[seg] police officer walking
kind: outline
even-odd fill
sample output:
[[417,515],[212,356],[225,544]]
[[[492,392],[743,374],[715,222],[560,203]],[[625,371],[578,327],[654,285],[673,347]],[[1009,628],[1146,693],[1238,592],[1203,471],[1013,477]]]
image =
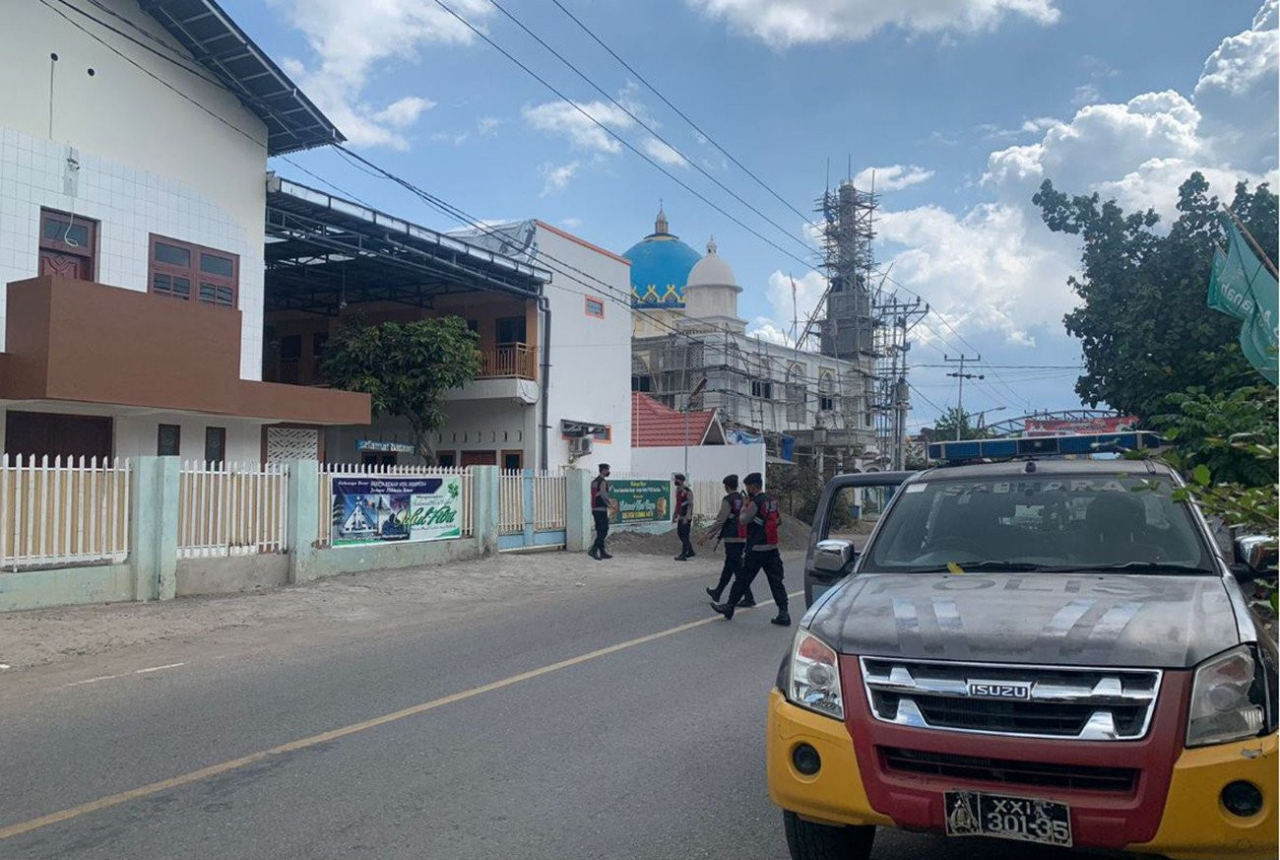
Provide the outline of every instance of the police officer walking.
[[[725,492],[717,517],[700,539],[703,545],[713,537],[724,544],[725,561],[717,586],[706,588],[706,593],[717,603],[735,575],[741,575],[745,539],[739,533],[739,519],[745,500],[739,489],[738,475],[728,475],[723,480]],[[737,606],[742,609],[755,606],[754,597],[748,587]]]
[[599,560],[613,558],[605,549],[605,541],[608,533],[611,508],[611,499],[609,493],[609,482],[610,468],[608,464],[600,464],[597,477],[592,481],[590,488],[590,497],[596,536],[595,541],[588,553],[590,557]]
[[677,533],[681,543],[681,553],[674,558],[678,561],[685,561],[696,555],[691,542],[692,506],[692,494],[686,485],[686,479],[685,475],[677,473],[674,477],[676,492],[675,508],[673,512],[673,519],[677,525]]
[[752,582],[761,569],[765,573],[778,613],[770,622],[780,626],[790,626],[791,620],[788,611],[788,596],[783,582],[784,570],[779,550],[778,528],[780,519],[777,503],[764,493],[762,477],[759,473],[751,473],[744,480],[748,497],[741,514],[741,521],[745,526],[745,555],[741,573],[735,580],[726,603],[711,603],[713,609],[729,620],[733,617],[735,608],[749,591]]

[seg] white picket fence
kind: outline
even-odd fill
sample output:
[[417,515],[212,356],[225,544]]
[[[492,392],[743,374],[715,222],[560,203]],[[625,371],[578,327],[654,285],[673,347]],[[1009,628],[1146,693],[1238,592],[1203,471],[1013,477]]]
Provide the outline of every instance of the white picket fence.
[[524,477],[523,470],[504,470],[500,473],[499,484],[499,532],[504,534],[522,533],[524,526]]
[[566,504],[567,476],[562,472],[553,473],[537,471],[534,475],[534,519],[535,531],[559,530],[566,528]]
[[124,560],[129,553],[131,465],[128,460],[88,458],[2,456],[0,460],[0,563],[7,569]]
[[333,524],[333,477],[385,476],[390,477],[459,477],[461,484],[461,532],[464,537],[474,536],[475,507],[474,474],[467,468],[452,467],[447,468],[400,465],[348,464],[322,463],[320,467],[320,482],[318,500],[319,546],[330,546],[332,542]]
[[525,481],[532,481],[532,522],[536,531],[556,531],[566,528],[566,507],[567,475],[562,471],[533,471],[528,475],[525,470],[504,470],[500,473],[499,496],[499,529],[502,534],[522,533],[526,522],[525,499]]
[[180,558],[208,557],[283,552],[288,544],[286,535],[288,478],[287,467],[281,464],[236,464],[183,462],[180,467],[178,535],[178,554]]

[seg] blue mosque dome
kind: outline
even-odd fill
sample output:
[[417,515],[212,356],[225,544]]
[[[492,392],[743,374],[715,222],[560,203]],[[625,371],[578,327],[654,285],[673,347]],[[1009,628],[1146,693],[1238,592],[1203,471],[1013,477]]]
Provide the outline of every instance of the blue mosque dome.
[[684,308],[684,289],[691,269],[701,259],[701,255],[668,231],[668,222],[664,211],[660,208],[655,224],[654,232],[622,254],[631,262],[632,306],[643,308]]

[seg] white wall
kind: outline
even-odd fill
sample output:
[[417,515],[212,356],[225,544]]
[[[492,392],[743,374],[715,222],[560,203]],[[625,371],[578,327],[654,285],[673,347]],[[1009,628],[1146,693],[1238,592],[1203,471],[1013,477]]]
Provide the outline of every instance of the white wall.
[[[262,338],[263,222],[265,204],[266,128],[228,92],[200,76],[182,70],[67,9],[67,15],[110,45],[100,44],[43,3],[8,1],[4,5],[0,42],[0,174],[0,284],[36,275],[39,207],[54,208],[100,220],[98,282],[138,290],[147,289],[147,234],[153,232],[240,255],[239,307],[243,313],[242,378],[260,379]],[[181,51],[176,42],[131,0],[103,0],[109,8]],[[219,120],[137,69],[110,48],[126,56],[215,114]],[[50,131],[50,52],[59,54],[54,74],[52,135]],[[67,159],[74,149],[81,168],[70,182]],[[3,294],[0,290],[0,334],[3,338]]]
[[4,448],[3,439],[8,411],[21,411],[63,414],[112,416],[113,422],[113,457],[132,458],[157,455],[159,424],[175,424],[181,427],[179,457],[191,460],[204,460],[205,430],[209,426],[226,428],[226,458],[229,462],[261,462],[262,424],[254,421],[188,413],[148,412],[61,402],[29,402],[20,409],[0,408],[0,451]]
[[[592,454],[578,459],[575,466],[594,472],[597,464],[607,462],[616,473],[632,470],[630,388],[632,314],[629,305],[630,271],[627,263],[539,225],[537,236],[538,250],[556,259],[534,261],[553,269],[577,268],[591,278],[570,270],[576,281],[556,272],[546,288],[552,311],[551,368],[548,405],[549,433],[548,467],[553,470],[569,463],[568,442],[561,438],[560,423],[562,419],[611,425],[612,443],[595,442]],[[604,301],[604,319],[586,315],[584,293]],[[611,290],[600,285],[593,278],[612,286]]]
[[259,464],[262,459],[262,425],[258,423],[215,416],[195,416],[188,413],[153,413],[142,416],[118,416],[114,418],[115,454],[119,457],[155,456],[157,452],[158,430],[160,424],[175,424],[181,427],[179,456],[184,460],[203,461],[205,453],[205,433],[207,427],[221,427],[226,429],[226,462]]
[[[688,476],[690,481],[719,481],[728,474],[737,474],[741,479],[751,472],[765,473],[766,453],[764,444],[751,445],[692,446],[688,450]],[[662,477],[684,471],[685,448],[681,446],[666,447],[644,447],[632,449],[630,472],[639,475]]]
[[[535,406],[522,406],[507,400],[486,400],[482,401],[450,401],[445,405],[450,419],[436,434],[437,452],[482,451],[523,451],[525,468],[536,468],[536,444],[527,430],[528,418]],[[356,446],[358,440],[366,439],[413,444],[413,436],[406,419],[385,416],[369,427],[337,427],[326,430],[326,459],[331,462],[358,463],[363,456]],[[402,453],[397,460],[401,464],[416,463],[416,457]]]

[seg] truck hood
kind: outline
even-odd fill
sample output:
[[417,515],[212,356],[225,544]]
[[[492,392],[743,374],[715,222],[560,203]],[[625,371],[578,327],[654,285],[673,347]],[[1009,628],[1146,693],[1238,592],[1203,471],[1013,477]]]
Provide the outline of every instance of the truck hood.
[[1149,668],[1187,668],[1239,642],[1235,616],[1223,581],[1212,576],[1041,574],[887,574],[861,573],[851,577],[817,606],[809,622],[810,629],[843,654],[944,660]]

